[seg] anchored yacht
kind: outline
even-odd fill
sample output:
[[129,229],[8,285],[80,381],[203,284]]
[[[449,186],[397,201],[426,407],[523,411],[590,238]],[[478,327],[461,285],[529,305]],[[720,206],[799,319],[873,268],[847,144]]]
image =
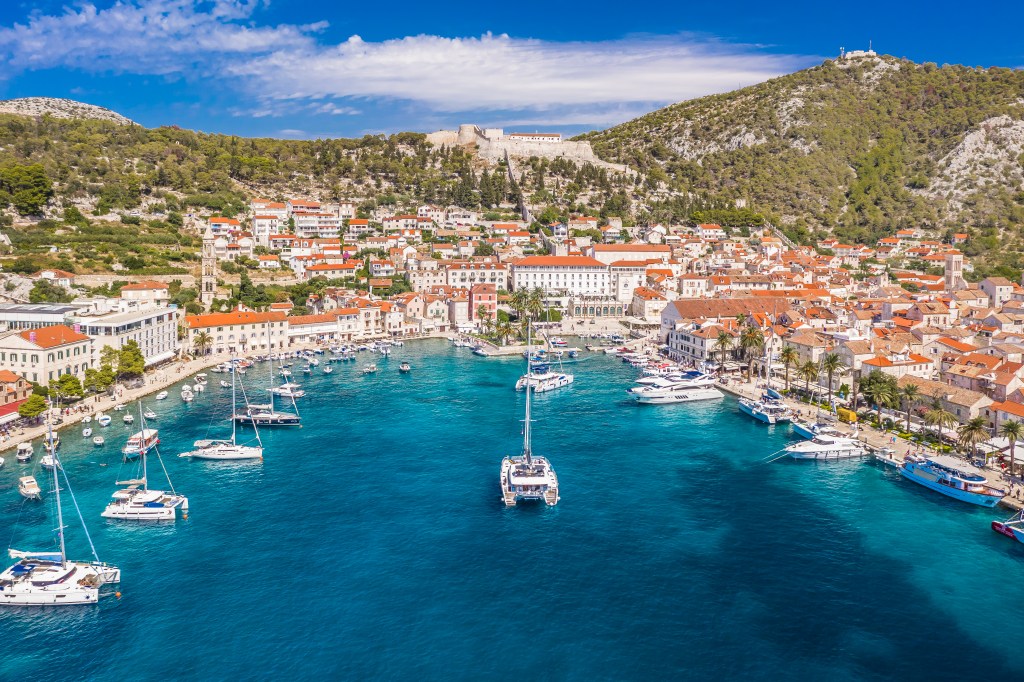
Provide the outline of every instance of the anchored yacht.
[[[506,456],[501,463],[500,479],[503,502],[508,507],[515,506],[521,500],[541,500],[550,506],[556,505],[559,499],[557,476],[548,459],[533,455],[531,443],[531,395],[536,389],[529,383],[525,388],[526,392],[523,450],[520,456]],[[530,342],[528,329],[528,347]]]

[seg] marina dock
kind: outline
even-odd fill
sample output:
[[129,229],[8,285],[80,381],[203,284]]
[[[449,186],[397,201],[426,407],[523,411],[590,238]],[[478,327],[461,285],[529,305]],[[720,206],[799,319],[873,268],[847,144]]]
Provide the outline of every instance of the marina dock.
[[[892,434],[880,432],[867,425],[856,434],[856,438],[865,444],[873,459],[885,466],[896,468],[903,464],[905,454],[916,449],[915,445],[897,438],[895,442],[891,442]],[[737,398],[757,399],[761,393],[761,388],[755,384],[729,378],[728,383],[717,383],[716,388]],[[989,485],[1004,490],[1008,490],[1008,484],[1001,476],[1001,472],[985,467],[982,471]],[[813,414],[814,407],[786,398],[785,403],[793,409],[795,414],[807,417]],[[1024,508],[1024,501],[1007,495],[999,502],[1002,506],[1016,511]],[[843,436],[853,436],[850,425],[837,421],[835,426]]]

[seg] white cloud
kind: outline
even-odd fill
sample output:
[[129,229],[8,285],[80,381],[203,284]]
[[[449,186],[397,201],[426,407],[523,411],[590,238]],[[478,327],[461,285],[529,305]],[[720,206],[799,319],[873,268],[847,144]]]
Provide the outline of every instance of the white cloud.
[[294,50],[313,46],[311,34],[325,27],[325,23],[303,26],[258,27],[239,24],[239,20],[248,19],[260,4],[255,0],[217,0],[211,4],[200,0],[122,0],[103,10],[89,3],[65,9],[63,14],[49,16],[33,13],[25,23],[0,28],[0,54],[6,57],[0,73],[20,72],[43,68],[70,67],[92,72],[105,71],[164,75],[208,67],[229,56],[236,58],[270,52],[275,49]]
[[410,119],[457,112],[474,114],[481,118],[507,116],[506,125],[559,125],[596,126],[619,122],[657,106],[758,82],[808,64],[810,57],[768,54],[758,46],[729,45],[701,36],[628,37],[620,40],[564,43],[496,35],[456,38],[420,35],[368,43],[356,35],[339,44],[326,45],[315,36],[327,24],[260,26],[256,12],[267,0],[119,0],[102,10],[87,2],[52,16],[33,14],[23,23],[0,28],[0,76],[59,66],[89,72],[212,78],[241,95],[233,112],[256,117],[307,114],[355,117],[363,112],[358,102],[406,103]]
[[676,101],[762,81],[806,63],[807,58],[756,53],[753,49],[686,37],[631,38],[617,41],[559,43],[487,34],[479,38],[451,38],[423,35],[371,43],[354,36],[338,46],[291,50],[285,49],[232,63],[228,72],[247,81],[265,99],[288,100],[325,97],[389,98],[423,103],[438,111],[493,110],[547,110],[555,107]]

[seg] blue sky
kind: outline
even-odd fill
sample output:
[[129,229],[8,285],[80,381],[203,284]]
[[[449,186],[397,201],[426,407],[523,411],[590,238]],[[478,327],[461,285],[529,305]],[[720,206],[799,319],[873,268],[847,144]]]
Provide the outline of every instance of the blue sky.
[[1024,42],[1018,35],[1024,16],[1024,3],[994,2],[970,10],[961,2],[904,3],[734,2],[542,2],[530,0],[504,5],[471,2],[344,2],[340,0],[63,0],[4,0],[0,21],[0,98],[35,96],[67,97],[111,108],[147,126],[169,125],[238,135],[313,138],[411,130],[427,132],[468,122],[507,128],[571,133],[607,127],[676,101],[732,89],[819,63],[840,49],[865,49],[870,39],[877,51],[918,61],[1024,67]]

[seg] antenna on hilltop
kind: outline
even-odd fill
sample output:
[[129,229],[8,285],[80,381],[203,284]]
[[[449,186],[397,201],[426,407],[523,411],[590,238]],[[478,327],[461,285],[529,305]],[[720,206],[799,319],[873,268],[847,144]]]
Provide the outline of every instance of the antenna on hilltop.
[[873,40],[869,39],[869,51],[872,51],[873,49],[872,45],[872,41]]
[[841,46],[840,49],[840,56],[841,58],[844,56],[845,52],[845,50],[843,46]]

